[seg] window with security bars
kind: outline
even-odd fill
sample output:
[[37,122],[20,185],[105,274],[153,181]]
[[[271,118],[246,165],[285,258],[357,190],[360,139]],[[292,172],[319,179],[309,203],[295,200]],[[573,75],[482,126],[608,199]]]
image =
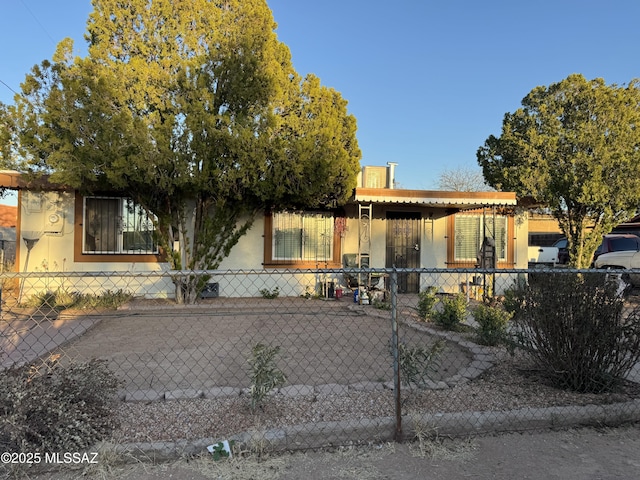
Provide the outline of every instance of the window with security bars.
[[333,257],[334,216],[328,213],[313,213],[281,212],[273,215],[273,260],[300,261],[330,261]]
[[506,261],[507,257],[507,234],[508,224],[506,216],[461,215],[459,214],[455,216],[455,249],[454,253],[455,261],[476,261],[484,237],[495,238],[496,250],[496,256],[498,261]]
[[85,197],[84,201],[83,242],[83,253],[88,254],[153,254],[158,253],[158,247],[154,233],[154,217],[149,215],[145,209],[128,198],[102,197]]

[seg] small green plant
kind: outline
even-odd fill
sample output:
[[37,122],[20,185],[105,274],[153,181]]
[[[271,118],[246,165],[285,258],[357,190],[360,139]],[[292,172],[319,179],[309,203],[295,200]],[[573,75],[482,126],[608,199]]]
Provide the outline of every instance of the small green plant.
[[305,291],[301,296],[302,298],[309,299],[318,299],[321,297],[320,293],[319,293],[309,286],[305,287]]
[[282,387],[286,381],[286,376],[277,366],[275,359],[280,352],[280,346],[271,347],[258,343],[252,348],[252,356],[248,361],[250,365],[251,387],[250,385],[251,409],[255,410],[256,406],[275,388]]
[[433,312],[432,317],[435,323],[447,330],[454,331],[458,331],[461,327],[465,320],[467,311],[467,303],[464,294],[459,293],[452,296],[443,298],[442,301],[442,310]]
[[508,323],[512,316],[512,314],[500,308],[492,306],[480,305],[473,310],[474,319],[478,324],[476,331],[476,338],[480,344],[492,346],[507,342],[507,329]]
[[391,304],[388,302],[383,301],[378,298],[374,298],[372,304],[373,307],[380,310],[383,310],[387,311],[391,310]]
[[438,290],[436,286],[431,286],[418,293],[419,300],[417,306],[418,313],[421,320],[425,320],[431,316],[434,307],[438,300],[436,294]]
[[263,298],[270,299],[274,299],[278,297],[279,295],[279,289],[280,288],[276,287],[272,290],[265,288],[260,290],[260,294],[261,294]]
[[[430,346],[424,345],[409,345],[403,341],[399,342],[398,347],[398,358],[400,373],[402,381],[410,387],[416,386],[423,389],[430,379],[430,375],[435,372],[439,366],[439,358],[445,346],[444,340],[440,339]],[[393,354],[392,347],[390,352]]]

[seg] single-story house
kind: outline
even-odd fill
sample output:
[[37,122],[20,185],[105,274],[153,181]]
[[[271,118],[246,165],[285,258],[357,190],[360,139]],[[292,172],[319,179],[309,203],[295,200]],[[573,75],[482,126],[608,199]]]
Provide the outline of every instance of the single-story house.
[[[448,269],[476,267],[479,250],[485,237],[492,237],[498,268],[527,268],[527,216],[516,212],[516,195],[508,192],[456,192],[395,189],[395,162],[384,166],[363,167],[351,200],[345,206],[330,212],[265,212],[240,240],[220,266],[220,270],[244,270],[263,275],[272,273],[272,287],[278,286],[281,292],[298,295],[305,292],[287,290],[279,273],[285,269],[333,269],[357,267],[383,268],[387,267]],[[153,239],[153,221],[129,199],[112,196],[82,196],[79,192],[46,184],[32,185],[16,172],[0,171],[0,187],[18,189],[18,195],[16,272],[134,272],[167,271],[169,266],[162,258]],[[401,276],[398,289],[403,292],[417,292],[438,280],[414,273]],[[219,293],[223,296],[256,296],[255,285],[245,290],[237,285],[227,290],[221,280]],[[170,297],[174,292],[164,286],[147,289],[146,296]],[[349,287],[354,278],[334,278],[336,286]],[[460,288],[460,283],[448,283],[448,290]]]

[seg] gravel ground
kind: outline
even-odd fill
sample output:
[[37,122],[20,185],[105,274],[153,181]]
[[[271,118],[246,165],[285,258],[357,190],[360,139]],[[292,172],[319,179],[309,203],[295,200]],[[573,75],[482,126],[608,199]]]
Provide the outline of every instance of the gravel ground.
[[[285,368],[290,384],[318,385],[330,382],[349,384],[361,381],[389,381],[388,313],[368,308],[354,311],[349,302],[320,302],[291,298],[272,301],[261,299],[218,299],[195,310],[172,308],[162,305],[132,305],[132,310],[120,312],[120,317],[109,318],[68,346],[80,358],[93,356],[97,350],[111,363],[125,358],[122,369],[148,369],[139,382],[128,379],[134,389],[144,387],[164,391],[174,388],[199,388],[222,385],[232,380],[235,386],[246,387],[246,369],[244,351],[256,339],[277,339],[287,354]],[[343,395],[316,394],[292,397],[279,394],[271,396],[253,413],[248,395],[211,399],[178,400],[144,403],[119,403],[117,411],[121,426],[112,436],[117,443],[135,442],[192,440],[203,438],[226,438],[240,432],[319,422],[394,417],[394,391],[388,390],[350,391]],[[447,389],[403,392],[403,414],[478,411],[506,411],[518,408],[616,403],[640,396],[640,385],[629,382],[615,394],[598,395],[573,393],[551,387],[520,358],[510,356],[502,349],[494,348],[495,365],[476,379]],[[451,341],[442,367],[434,379],[448,378],[469,364],[469,353]],[[407,296],[399,309],[400,318],[414,318],[416,298]],[[200,361],[211,356],[230,361],[222,378],[215,365]],[[402,339],[430,338],[428,334],[405,329]],[[161,358],[154,371],[150,366],[157,357]],[[190,352],[184,362],[179,352]],[[200,356],[193,355],[194,348],[205,353]],[[170,378],[168,367],[178,370]],[[638,305],[636,295],[629,306]]]
[[[133,442],[209,438],[225,438],[243,431],[266,429],[312,422],[351,420],[394,416],[394,399],[392,390],[367,392],[351,392],[345,395],[315,395],[288,397],[277,394],[272,396],[255,412],[250,412],[248,395],[221,399],[184,400],[147,403],[121,403],[117,413],[122,424],[112,437],[119,442]],[[477,411],[504,411],[526,407],[541,407],[616,403],[640,397],[640,385],[629,382],[615,394],[581,394],[557,389],[550,386],[537,373],[526,368],[524,363],[505,354],[493,367],[475,380],[449,389],[407,392],[403,394],[404,410],[402,414]]]

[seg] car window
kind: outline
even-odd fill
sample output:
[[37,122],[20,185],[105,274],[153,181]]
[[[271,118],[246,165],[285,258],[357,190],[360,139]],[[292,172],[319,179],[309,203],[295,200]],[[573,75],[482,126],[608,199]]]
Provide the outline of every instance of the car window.
[[567,239],[559,239],[559,240],[555,242],[554,246],[560,249],[567,248]]
[[616,238],[611,240],[611,250],[613,251],[634,250],[638,250],[638,241],[633,238]]

